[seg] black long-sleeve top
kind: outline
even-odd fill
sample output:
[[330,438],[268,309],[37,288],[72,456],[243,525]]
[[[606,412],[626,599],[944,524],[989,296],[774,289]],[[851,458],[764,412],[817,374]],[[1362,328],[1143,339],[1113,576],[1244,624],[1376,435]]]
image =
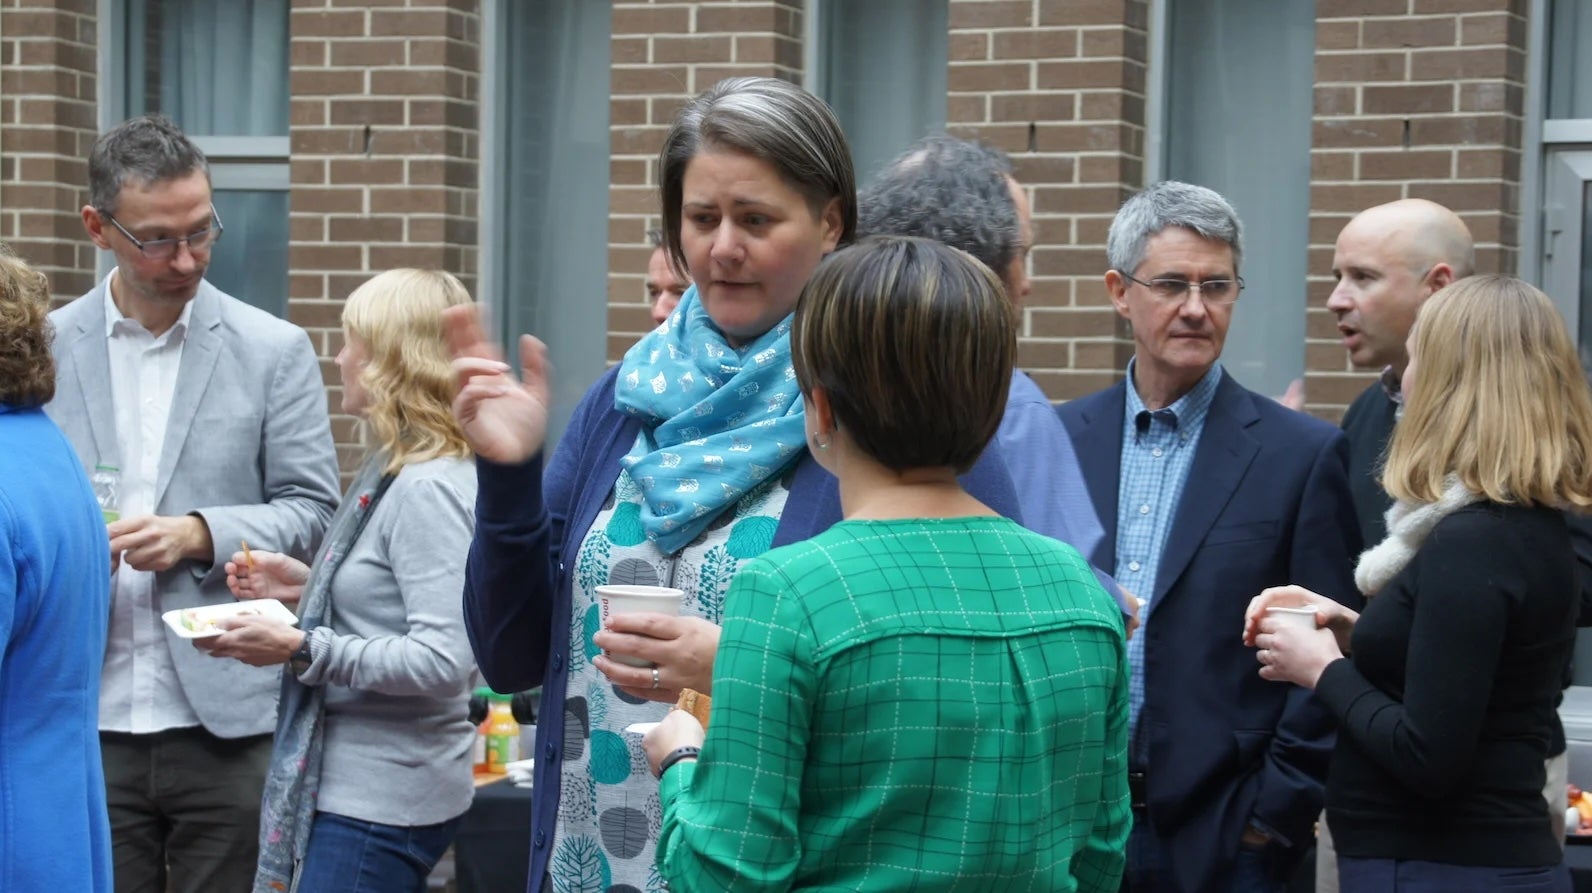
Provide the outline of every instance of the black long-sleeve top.
[[1554,865],[1562,858],[1542,797],[1544,764],[1556,726],[1555,707],[1573,644],[1579,601],[1578,569],[1563,514],[1553,509],[1512,507],[1483,502],[1459,510],[1438,523],[1410,563],[1369,602],[1351,635],[1351,657],[1331,663],[1320,678],[1316,693],[1341,721],[1326,789],[1326,814],[1340,855],[1505,867]]

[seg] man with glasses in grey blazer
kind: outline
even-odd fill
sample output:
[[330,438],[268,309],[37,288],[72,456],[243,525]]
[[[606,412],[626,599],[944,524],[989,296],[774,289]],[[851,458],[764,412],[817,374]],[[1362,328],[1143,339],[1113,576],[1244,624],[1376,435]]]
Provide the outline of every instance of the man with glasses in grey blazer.
[[208,163],[200,150],[163,116],[141,116],[120,124],[98,139],[89,158],[90,200],[81,213],[93,244],[116,255],[116,267],[97,288],[53,313],[58,390],[46,410],[69,437],[85,468],[116,478],[116,517],[106,528],[113,569],[109,639],[101,678],[99,722],[112,831],[116,890],[249,890],[255,870],[261,789],[271,750],[280,669],[211,658],[168,629],[159,616],[166,611],[234,601],[225,583],[225,562],[244,539],[254,548],[285,552],[308,562],[338,501],[338,471],[319,363],[304,331],[227,295],[206,282],[203,275],[223,226],[212,204]]

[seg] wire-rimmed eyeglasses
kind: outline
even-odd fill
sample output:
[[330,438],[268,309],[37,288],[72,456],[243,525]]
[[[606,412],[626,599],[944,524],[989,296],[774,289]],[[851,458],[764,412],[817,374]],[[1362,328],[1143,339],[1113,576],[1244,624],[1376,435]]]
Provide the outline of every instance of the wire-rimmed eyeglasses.
[[1130,281],[1145,287],[1159,300],[1171,303],[1186,301],[1189,290],[1194,289],[1205,303],[1215,305],[1226,305],[1236,301],[1245,284],[1242,277],[1214,279],[1196,282],[1180,278],[1159,278],[1148,280],[1141,280],[1122,270],[1117,270],[1119,274]]
[[164,260],[173,257],[180,243],[186,243],[191,252],[199,252],[206,251],[216,243],[224,232],[224,228],[215,209],[212,204],[210,225],[186,236],[145,241],[139,240],[108,212],[100,210],[100,214],[114,225],[116,229],[134,245],[147,260]]

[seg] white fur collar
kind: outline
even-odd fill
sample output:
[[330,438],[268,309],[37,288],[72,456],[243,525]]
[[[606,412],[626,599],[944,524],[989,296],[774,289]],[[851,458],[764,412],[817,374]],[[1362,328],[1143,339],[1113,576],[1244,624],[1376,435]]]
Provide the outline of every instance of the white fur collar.
[[1456,477],[1445,477],[1445,488],[1439,499],[1433,503],[1397,502],[1386,512],[1387,537],[1380,543],[1361,553],[1355,572],[1355,583],[1366,597],[1374,596],[1407,565],[1430,532],[1440,520],[1461,508],[1481,499],[1480,495],[1468,490]]

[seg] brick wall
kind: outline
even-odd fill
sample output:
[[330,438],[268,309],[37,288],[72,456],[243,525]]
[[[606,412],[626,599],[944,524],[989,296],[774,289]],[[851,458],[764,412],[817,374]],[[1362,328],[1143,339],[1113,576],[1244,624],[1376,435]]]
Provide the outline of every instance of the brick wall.
[[51,2],[8,0],[0,10],[0,235],[22,258],[49,275],[57,302],[75,298],[93,287],[94,250],[81,224],[80,208],[87,202],[87,155],[96,137],[96,29],[94,0],[55,0]]
[[340,414],[340,387],[332,359],[341,347],[340,314],[345,296],[374,273],[400,266],[437,267],[457,274],[473,292],[477,261],[480,23],[477,0],[359,0],[293,0],[291,15],[291,223],[289,318],[309,331],[321,356],[337,443],[346,473],[361,453],[354,419]]
[[724,3],[614,2],[612,20],[611,164],[608,299],[608,359],[615,362],[651,325],[643,278],[652,249],[645,238],[645,229],[661,225],[655,159],[676,112],[687,100],[728,76],[774,76],[801,83],[802,67],[803,0],[744,0]]
[[1017,177],[1028,190],[1034,215],[1034,246],[1029,264],[1034,288],[1025,308],[1018,361],[1053,399],[1066,399],[1095,391],[1118,379],[1133,349],[1125,325],[1115,313],[1103,285],[1106,232],[1121,201],[1142,185],[1147,46],[1147,4],[1141,0],[1015,0],[951,0],[947,121],[950,132],[996,145],[1013,156]]
[[1310,410],[1334,419],[1372,377],[1351,369],[1325,301],[1332,288],[1331,261],[1336,234],[1358,210],[1405,197],[1427,198],[1454,209],[1466,222],[1476,239],[1478,271],[1512,273],[1518,269],[1518,217],[1525,73],[1526,0],[1317,0],[1315,95],[1306,366]]

